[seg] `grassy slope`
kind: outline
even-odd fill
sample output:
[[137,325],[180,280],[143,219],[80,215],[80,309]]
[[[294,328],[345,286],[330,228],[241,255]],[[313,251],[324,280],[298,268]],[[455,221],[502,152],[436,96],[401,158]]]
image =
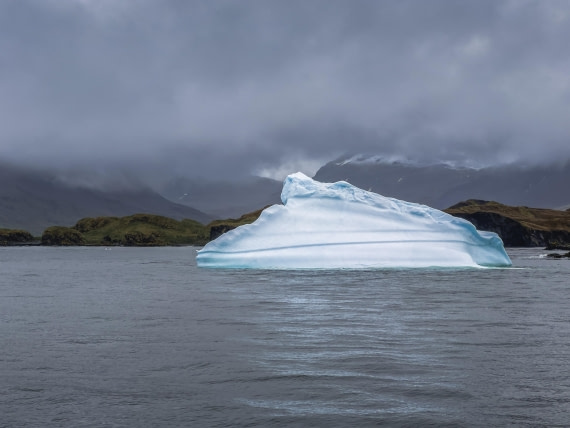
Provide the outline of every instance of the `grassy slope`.
[[570,232],[570,211],[563,211],[548,209],[532,208],[521,206],[509,206],[491,201],[468,200],[457,204],[444,211],[450,214],[472,214],[478,212],[488,212],[498,214],[516,221],[528,228],[536,230],[551,231],[553,230]]
[[[65,238],[63,229],[67,229],[68,235],[79,233],[83,239],[82,244],[87,245],[116,245],[139,246],[182,245],[203,245],[209,241],[211,228],[222,227],[225,231],[241,225],[251,223],[258,218],[262,210],[243,215],[238,219],[216,220],[206,226],[194,220],[186,219],[179,221],[162,216],[146,214],[139,214],[123,217],[98,217],[81,219],[71,228],[59,228],[63,238],[59,239],[61,243],[54,239],[55,245],[72,245]],[[54,229],[49,227],[46,232]]]
[[16,245],[21,244],[30,243],[34,241],[34,237],[28,232],[23,230],[14,229],[10,229],[0,228],[0,245]]
[[207,242],[207,227],[193,220],[185,219],[180,221],[156,215],[142,214],[136,214],[131,216],[121,217],[108,217],[86,218],[79,221],[73,228],[81,232],[87,245],[109,245],[113,244],[132,245],[201,245]]

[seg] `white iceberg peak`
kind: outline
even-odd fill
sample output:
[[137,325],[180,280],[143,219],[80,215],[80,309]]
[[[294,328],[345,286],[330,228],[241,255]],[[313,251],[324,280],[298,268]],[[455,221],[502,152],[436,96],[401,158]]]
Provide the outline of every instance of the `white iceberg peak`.
[[211,242],[198,252],[197,263],[201,267],[294,269],[299,268],[350,268],[510,266],[511,262],[499,237],[494,233],[477,231],[471,223],[426,206],[402,201],[362,190],[346,182],[322,183],[313,180],[301,173],[295,173],[286,177],[281,197],[284,205],[274,205],[266,209],[255,222],[230,231]]

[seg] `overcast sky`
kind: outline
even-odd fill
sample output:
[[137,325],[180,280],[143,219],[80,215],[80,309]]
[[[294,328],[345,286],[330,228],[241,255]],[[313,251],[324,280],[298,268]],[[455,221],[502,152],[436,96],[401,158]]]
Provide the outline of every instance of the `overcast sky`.
[[280,175],[300,169],[312,174],[315,167],[346,152],[394,155],[420,160],[452,160],[462,163],[524,161],[539,162],[570,158],[570,1],[549,1],[325,0],[207,0],[1,0],[0,5],[0,156],[5,160],[62,167],[93,165],[133,165],[156,170],[183,171],[190,175],[221,173],[228,175],[258,173]]

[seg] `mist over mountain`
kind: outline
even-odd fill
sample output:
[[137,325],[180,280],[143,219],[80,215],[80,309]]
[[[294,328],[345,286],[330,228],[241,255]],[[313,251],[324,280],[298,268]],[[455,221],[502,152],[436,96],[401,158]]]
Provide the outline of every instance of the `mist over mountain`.
[[86,183],[76,183],[64,182],[52,173],[22,168],[0,163],[0,228],[15,228],[27,230],[36,235],[40,234],[46,227],[54,225],[70,226],[83,217],[108,216],[123,216],[138,213],[158,214],[177,219],[189,218],[204,223],[210,221],[212,217],[196,209],[169,201],[147,187],[134,187],[110,188],[106,190],[86,186]]
[[282,186],[282,181],[252,176],[223,181],[221,180],[216,181],[203,179],[195,179],[180,177],[171,179],[158,188],[160,194],[171,201],[176,203],[193,207],[219,218],[236,218],[246,213],[277,203],[281,203],[280,197]]
[[560,164],[536,165],[513,164],[492,166],[478,168],[440,163],[427,164],[417,163],[407,160],[395,160],[378,157],[355,157],[345,156],[325,165],[316,172],[315,179],[325,182],[343,180],[362,188],[387,196],[428,205],[440,209],[446,208],[458,202],[469,199],[493,200],[508,205],[548,208],[562,208],[570,203],[570,161]]

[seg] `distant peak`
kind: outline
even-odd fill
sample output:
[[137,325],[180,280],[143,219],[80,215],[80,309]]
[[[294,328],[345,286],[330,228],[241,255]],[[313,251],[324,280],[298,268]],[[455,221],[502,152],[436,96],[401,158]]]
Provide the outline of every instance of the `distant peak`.
[[399,155],[377,155],[355,154],[357,155],[346,156],[333,161],[334,164],[338,166],[343,166],[348,164],[357,165],[400,165],[419,168],[440,165],[452,169],[480,169],[485,167],[484,165],[468,160],[461,161],[451,160],[421,160]]

